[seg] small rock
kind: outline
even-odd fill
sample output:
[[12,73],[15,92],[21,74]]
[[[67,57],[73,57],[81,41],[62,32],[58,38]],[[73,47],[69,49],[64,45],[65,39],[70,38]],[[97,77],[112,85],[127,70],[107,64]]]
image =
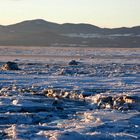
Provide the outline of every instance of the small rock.
[[126,111],[134,109],[137,109],[137,111],[140,104],[140,98],[136,96],[126,96],[128,95],[116,96],[113,97],[109,96],[98,96],[100,95],[96,96],[98,95],[94,96],[94,98],[92,98],[93,103],[96,104],[98,109],[113,109],[117,110]]
[[108,109],[112,108],[113,104],[113,101],[111,96],[107,96],[109,97],[103,97],[99,99],[98,104],[97,104],[99,108],[104,108]]
[[103,101],[101,102],[108,103],[112,104],[113,102],[112,101],[112,97],[110,96],[106,96],[108,97],[103,97],[101,100]]
[[78,65],[80,63],[74,60],[71,60],[69,63],[69,65]]
[[124,95],[123,99],[125,102],[126,103],[131,103],[131,104],[137,101],[134,101],[137,99],[135,97],[125,96]]
[[2,70],[20,70],[18,67],[17,63],[13,62],[9,62],[11,61],[8,62],[1,67]]

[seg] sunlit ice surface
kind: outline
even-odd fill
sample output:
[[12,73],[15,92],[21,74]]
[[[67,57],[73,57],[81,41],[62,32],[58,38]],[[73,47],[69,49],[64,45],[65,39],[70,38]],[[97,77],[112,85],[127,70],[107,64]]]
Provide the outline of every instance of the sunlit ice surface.
[[136,48],[123,49],[99,48],[89,48],[39,47],[18,47],[0,47],[0,66],[2,66],[9,61],[17,63],[19,70],[0,70],[0,139],[56,139],[60,140],[69,139],[86,139],[110,139],[112,140],[117,139],[122,140],[126,139],[131,140],[136,139],[140,139],[140,109],[139,104],[140,94],[140,49]]

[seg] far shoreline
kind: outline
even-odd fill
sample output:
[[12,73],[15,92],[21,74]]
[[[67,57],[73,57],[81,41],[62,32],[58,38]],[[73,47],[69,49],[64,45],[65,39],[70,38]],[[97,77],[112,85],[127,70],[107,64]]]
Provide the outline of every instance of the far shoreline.
[[91,48],[96,49],[103,49],[107,48],[116,49],[128,49],[126,48],[131,49],[140,49],[140,46],[136,47],[120,47],[122,46],[118,47],[109,46],[107,47],[108,46],[103,47],[99,47],[89,46],[78,46],[74,47],[70,46],[55,46],[47,45],[49,46],[45,45],[39,45],[41,46],[37,45],[0,45],[1,49],[3,47],[27,47],[34,48],[32,47],[40,48],[38,47],[51,48],[75,48],[73,49],[78,48],[78,49],[81,48],[85,48],[89,49],[87,48],[93,49]]

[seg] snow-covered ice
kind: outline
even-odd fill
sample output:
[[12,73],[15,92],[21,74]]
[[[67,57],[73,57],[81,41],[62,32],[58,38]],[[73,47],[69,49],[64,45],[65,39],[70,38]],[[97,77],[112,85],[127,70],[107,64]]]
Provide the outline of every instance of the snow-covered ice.
[[[122,140],[126,139],[129,140],[140,139],[140,78],[140,49],[136,48],[130,49],[122,48],[118,49],[102,48],[80,48],[34,47],[0,47],[0,67],[8,61],[16,62],[21,70],[11,71],[13,70],[8,71],[0,70],[0,139],[17,139],[24,140],[28,139],[43,140],[71,140],[75,139],[80,140]],[[71,60],[78,61],[77,65],[68,65]],[[110,98],[113,105],[110,103]],[[134,104],[132,99],[130,98],[134,99]]]

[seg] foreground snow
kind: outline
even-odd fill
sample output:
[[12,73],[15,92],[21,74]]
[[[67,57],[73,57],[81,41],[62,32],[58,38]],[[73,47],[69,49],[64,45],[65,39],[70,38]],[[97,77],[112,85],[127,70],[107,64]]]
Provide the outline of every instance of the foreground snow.
[[[99,140],[103,139],[120,140],[129,139],[127,140],[140,139],[140,109],[139,105],[140,91],[140,66],[139,62],[140,58],[140,49],[100,49],[84,48],[80,49],[68,48],[39,48],[35,47],[29,48],[23,47],[22,49],[14,47],[13,48],[1,47],[0,48],[1,67],[6,62],[10,60],[17,62],[21,70],[17,71],[0,71],[0,135],[0,139],[17,139],[58,140],[71,140],[75,139],[84,140]],[[97,100],[104,97],[110,97],[114,98],[127,96],[135,97],[138,101],[129,108],[126,103],[120,104],[124,107],[119,106],[118,108],[110,107],[108,103],[105,102],[106,108],[102,102],[102,106],[98,106]],[[73,59],[79,62],[77,65],[71,65],[67,64]]]

